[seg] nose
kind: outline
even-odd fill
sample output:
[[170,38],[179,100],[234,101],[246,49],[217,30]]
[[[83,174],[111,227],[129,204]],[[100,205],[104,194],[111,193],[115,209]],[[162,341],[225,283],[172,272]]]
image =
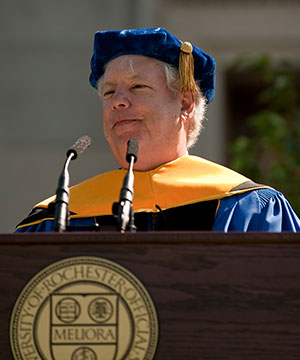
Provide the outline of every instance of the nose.
[[130,100],[128,95],[126,92],[126,91],[120,89],[116,89],[113,95],[111,105],[113,110],[121,109],[125,109],[129,107],[130,105]]

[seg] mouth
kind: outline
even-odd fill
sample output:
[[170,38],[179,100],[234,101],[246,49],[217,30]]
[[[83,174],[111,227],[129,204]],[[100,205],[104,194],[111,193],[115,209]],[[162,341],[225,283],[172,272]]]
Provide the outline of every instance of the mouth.
[[125,119],[121,120],[118,120],[113,124],[112,129],[113,129],[123,126],[129,125],[135,122],[140,121],[139,119]]

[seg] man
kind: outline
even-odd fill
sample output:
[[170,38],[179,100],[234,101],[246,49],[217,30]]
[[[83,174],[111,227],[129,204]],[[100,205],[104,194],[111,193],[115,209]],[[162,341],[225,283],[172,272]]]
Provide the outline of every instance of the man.
[[[267,186],[259,185],[231,170],[198,157],[188,155],[188,150],[195,142],[199,134],[206,105],[212,101],[214,94],[215,63],[212,57],[188,42],[182,43],[164,28],[98,32],[95,34],[94,53],[91,62],[92,71],[90,78],[91,85],[97,89],[102,100],[104,133],[113,154],[122,169],[99,175],[71,188],[70,193],[70,225],[74,230],[87,229],[97,226],[101,230],[116,228],[116,220],[112,214],[112,204],[118,201],[121,187],[128,165],[126,158],[126,150],[129,139],[136,138],[139,143],[138,159],[134,166],[135,178],[133,206],[137,230],[200,230],[231,231],[300,231],[300,221],[283,195]],[[53,205],[56,197],[52,197],[35,206],[31,214],[18,226],[17,231],[51,231],[53,223]]]

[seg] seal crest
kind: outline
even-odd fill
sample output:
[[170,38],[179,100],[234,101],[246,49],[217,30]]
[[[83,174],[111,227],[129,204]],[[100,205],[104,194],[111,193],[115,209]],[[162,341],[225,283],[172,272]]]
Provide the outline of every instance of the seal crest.
[[62,260],[54,263],[45,268],[33,277],[26,285],[17,299],[12,314],[10,326],[10,339],[13,356],[17,360],[27,360],[31,359],[42,360],[77,360],[81,359],[92,360],[117,360],[121,359],[144,360],[153,359],[156,349],[158,338],[158,322],[155,307],[149,294],[141,282],[129,271],[115,262],[103,258],[93,257],[76,257]]

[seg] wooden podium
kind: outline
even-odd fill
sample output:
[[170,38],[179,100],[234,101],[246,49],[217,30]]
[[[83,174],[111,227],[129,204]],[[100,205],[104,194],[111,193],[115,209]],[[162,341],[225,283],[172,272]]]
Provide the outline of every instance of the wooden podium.
[[4,234],[0,235],[1,301],[0,314],[0,360],[13,360],[9,343],[9,326],[11,313],[17,298],[28,281],[42,269],[61,259],[77,256],[92,256],[110,259],[131,271],[144,285],[151,295],[157,311],[159,322],[159,339],[155,360],[235,359],[276,360],[300,359],[300,234],[290,233],[273,234],[265,233],[234,233],[228,234],[205,232],[168,232],[124,234],[102,232],[104,233],[86,233]]

